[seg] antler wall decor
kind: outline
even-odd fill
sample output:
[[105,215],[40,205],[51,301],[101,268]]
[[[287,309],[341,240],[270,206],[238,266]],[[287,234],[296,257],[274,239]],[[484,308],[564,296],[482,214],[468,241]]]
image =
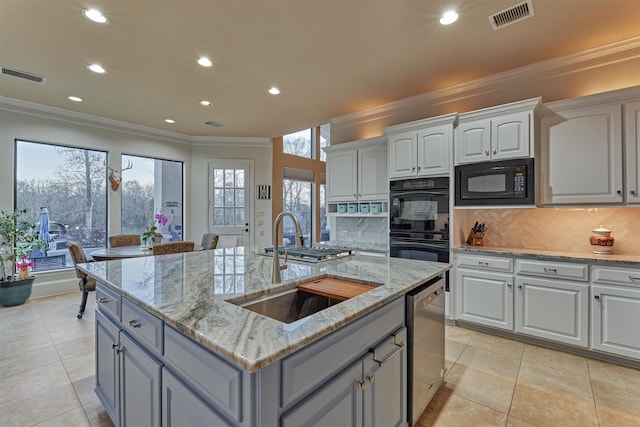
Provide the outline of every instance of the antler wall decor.
[[122,171],[130,169],[133,167],[133,163],[129,160],[127,167],[120,170],[116,170],[112,168],[105,162],[105,166],[109,169],[110,173],[108,177],[111,184],[112,191],[118,191],[122,178]]

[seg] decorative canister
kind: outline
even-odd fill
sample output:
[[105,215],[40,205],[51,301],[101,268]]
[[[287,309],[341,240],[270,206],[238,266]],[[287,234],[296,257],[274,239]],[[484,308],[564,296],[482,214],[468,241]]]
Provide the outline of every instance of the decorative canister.
[[615,238],[610,235],[612,231],[607,229],[600,225],[600,227],[593,230],[592,231],[593,234],[590,237],[590,243],[593,249],[592,252],[598,254],[611,254]]

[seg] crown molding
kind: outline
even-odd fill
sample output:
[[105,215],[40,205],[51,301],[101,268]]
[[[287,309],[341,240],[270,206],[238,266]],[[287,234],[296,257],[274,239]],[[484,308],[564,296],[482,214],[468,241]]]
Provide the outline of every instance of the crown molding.
[[175,143],[191,143],[191,138],[182,134],[129,123],[92,115],[34,103],[17,99],[0,96],[0,110],[11,111],[35,116],[48,119],[55,120],[98,128],[159,139]]
[[358,112],[337,117],[330,120],[331,127],[337,129],[379,120],[404,112],[414,111],[427,105],[431,106],[449,103],[485,94],[496,90],[524,84],[529,84],[534,80],[546,79],[640,58],[640,36],[629,39],[561,57],[543,61],[510,70],[479,79],[438,90],[417,95]]

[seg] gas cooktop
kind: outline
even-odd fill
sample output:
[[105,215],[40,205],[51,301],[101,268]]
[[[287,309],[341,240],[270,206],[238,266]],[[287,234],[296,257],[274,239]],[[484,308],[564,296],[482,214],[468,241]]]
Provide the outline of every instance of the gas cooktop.
[[[348,256],[352,254],[352,249],[344,248],[306,248],[308,247],[298,248],[286,246],[284,247],[278,247],[278,254],[283,257],[286,251],[288,255],[288,259],[293,260],[310,262],[314,263],[332,260]],[[273,256],[274,247],[265,248],[265,254]]]

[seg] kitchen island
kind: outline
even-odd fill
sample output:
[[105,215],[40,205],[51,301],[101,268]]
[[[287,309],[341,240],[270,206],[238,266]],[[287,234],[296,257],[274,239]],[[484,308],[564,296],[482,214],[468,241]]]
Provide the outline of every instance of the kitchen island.
[[[97,354],[96,391],[115,424],[211,425],[267,426],[341,422],[345,425],[406,425],[406,370],[404,294],[446,271],[450,266],[445,264],[390,258],[354,256],[318,264],[289,262],[289,267],[282,272],[282,284],[271,284],[272,258],[238,248],[84,264],[79,267],[97,280],[96,347]],[[273,294],[296,287],[300,283],[323,277],[333,277],[375,285],[369,291],[291,323],[282,323],[237,305],[250,297]],[[397,390],[400,396],[387,395]]]

